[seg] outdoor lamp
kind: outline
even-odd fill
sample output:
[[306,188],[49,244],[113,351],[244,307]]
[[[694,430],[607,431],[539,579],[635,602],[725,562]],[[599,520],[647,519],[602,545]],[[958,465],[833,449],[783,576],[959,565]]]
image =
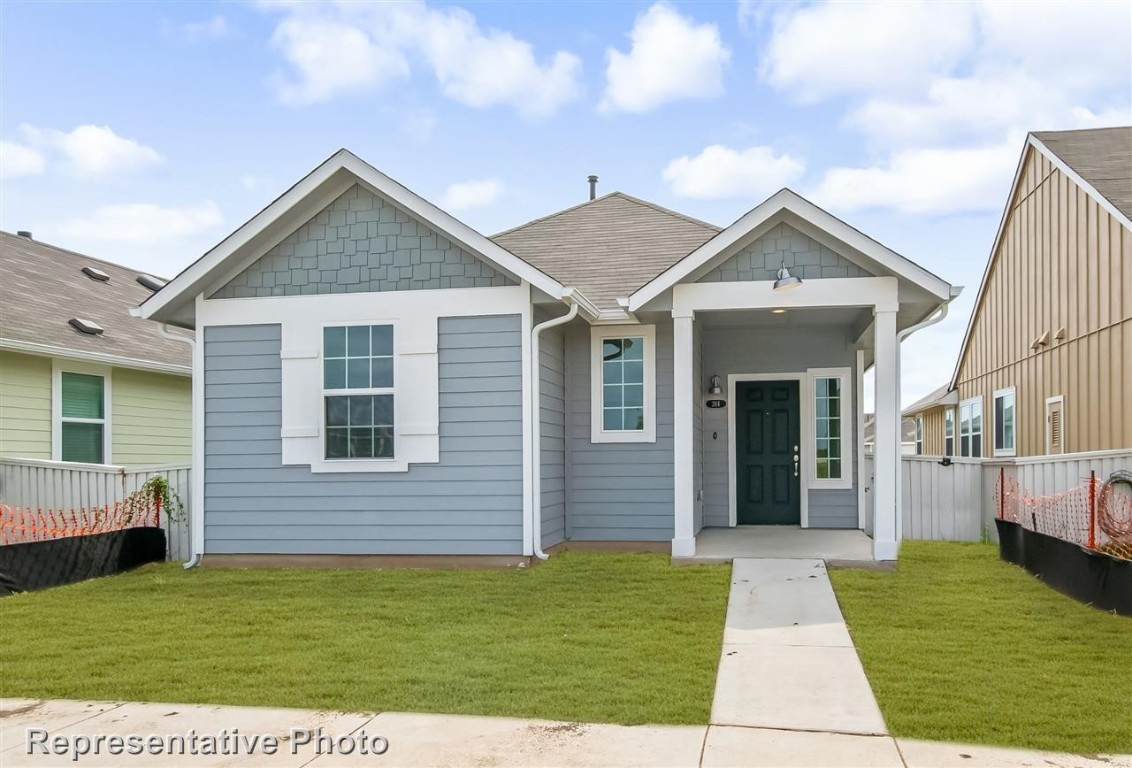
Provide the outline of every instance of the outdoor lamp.
[[802,284],[802,279],[796,276],[791,275],[787,268],[783,259],[781,267],[777,274],[777,279],[774,283],[773,288],[774,291],[796,288]]
[[708,391],[708,398],[706,402],[706,407],[715,409],[725,407],[726,403],[722,396],[721,379],[719,375],[712,375],[710,379],[710,385]]

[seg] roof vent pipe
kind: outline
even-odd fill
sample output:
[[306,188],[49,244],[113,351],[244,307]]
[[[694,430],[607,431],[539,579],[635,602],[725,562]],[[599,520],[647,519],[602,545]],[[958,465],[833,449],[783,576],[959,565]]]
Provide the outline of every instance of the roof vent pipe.
[[17,236],[29,239],[33,239],[33,232],[26,230],[21,230],[17,231]]
[[592,202],[596,197],[596,187],[598,180],[598,176],[594,175],[588,175],[589,191],[589,198]]

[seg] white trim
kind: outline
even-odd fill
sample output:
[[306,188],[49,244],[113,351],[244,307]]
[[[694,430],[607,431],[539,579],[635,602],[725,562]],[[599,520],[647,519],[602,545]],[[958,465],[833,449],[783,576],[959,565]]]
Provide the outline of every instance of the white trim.
[[[1016,388],[1013,385],[993,391],[992,400],[991,417],[992,425],[991,433],[993,453],[994,457],[1011,457],[1016,455],[1018,438],[1018,414]],[[1011,395],[1011,404],[1014,414],[1014,432],[1012,436],[1014,445],[1008,449],[998,449],[997,444],[997,418],[996,401],[1007,394]]]
[[672,541],[672,556],[677,557],[689,557],[695,555],[695,521],[696,499],[693,435],[694,423],[694,405],[700,383],[695,379],[695,337],[694,314],[673,315],[673,467],[674,537]]
[[[854,401],[854,392],[852,368],[848,367],[807,368],[806,395],[810,400],[809,438],[811,459],[808,463],[807,479],[810,489],[851,489],[853,485],[853,476],[854,462],[853,451],[855,435],[853,420],[847,417],[843,410]],[[817,478],[816,473],[817,466],[816,449],[816,381],[820,378],[836,378],[840,380],[842,389],[841,398],[842,413],[840,417],[841,427],[842,473],[840,478]]]
[[555,298],[560,298],[566,290],[561,284],[371,166],[347,150],[342,148],[146,300],[138,309],[141,317],[153,319],[170,319],[162,316],[171,314],[177,301],[199,294],[232,256],[249,247],[258,254],[265,252],[288,232],[281,232],[274,238],[269,230],[327,184],[337,189],[356,181],[433,227],[439,234]]
[[[959,455],[965,458],[985,458],[986,415],[982,395],[962,400],[959,405],[957,427],[957,447],[959,451]],[[978,456],[962,454],[963,420],[962,413],[964,407],[978,402],[979,407],[980,423],[978,434],[980,438],[980,450]],[[969,421],[972,426],[969,436],[969,444],[973,451],[973,438],[976,433],[973,428],[973,414]]]
[[[536,469],[533,462],[534,454],[532,441],[534,432],[533,423],[540,413],[533,399],[534,386],[531,375],[537,375],[537,362],[532,355],[533,346],[532,342],[533,316],[529,283],[523,283],[520,290],[521,362],[521,404],[522,418],[521,425],[523,441],[522,454],[522,536],[524,556],[532,556],[536,550],[541,552],[541,542],[534,542],[535,529],[534,517],[541,514],[541,498],[537,504],[533,496],[534,482],[534,473],[542,468]],[[439,392],[436,400],[439,408]],[[436,384],[439,390],[439,377]]]
[[[654,325],[591,325],[590,365],[591,373],[591,420],[590,443],[656,443],[656,346]],[[643,403],[644,419],[644,430],[604,430],[603,407],[602,343],[605,339],[642,337],[644,341],[643,363],[644,385]]]
[[[1046,456],[1064,456],[1068,454],[1065,449],[1066,437],[1066,415],[1064,403],[1064,395],[1057,395],[1045,398],[1046,441],[1045,450]],[[1050,410],[1049,406],[1054,403],[1060,404],[1061,432],[1061,452],[1056,454],[1051,452],[1050,416]]]
[[[950,407],[945,409],[944,414],[943,449],[944,455],[954,457],[956,453],[958,433],[958,416],[957,407]],[[948,437],[947,433],[948,417],[950,415],[952,430],[951,438],[952,443],[950,453],[947,449],[947,443]]]
[[673,288],[716,258],[727,253],[734,248],[741,247],[754,231],[785,211],[789,212],[844,243],[852,249],[875,261],[888,271],[913,283],[941,299],[947,299],[950,294],[950,285],[913,262],[887,248],[788,189],[782,189],[635,292],[629,298],[629,311],[637,311],[667,290]]
[[899,281],[893,277],[874,277],[870,278],[831,278],[808,281],[800,288],[788,291],[774,291],[771,281],[689,283],[681,284],[673,288],[673,315],[696,311],[789,308],[875,307],[878,311],[899,311]]
[[901,442],[899,404],[899,338],[896,311],[876,311],[874,316],[875,394],[876,398],[873,499],[873,553],[876,560],[891,560],[896,558],[902,533],[900,501],[900,448]]
[[864,459],[864,388],[863,383],[865,367],[865,349],[856,349],[856,356],[855,382],[856,390],[855,404],[856,408],[856,429],[857,439],[852,449],[856,452],[857,467],[858,529],[864,530],[866,526],[866,494],[865,490],[866,482],[865,474],[866,466]]
[[46,356],[73,361],[152,372],[166,373],[174,375],[190,376],[192,371],[191,365],[187,366],[154,362],[102,353],[83,351],[43,344],[7,339],[0,339],[0,349],[15,352],[20,352],[40,356]]
[[62,373],[72,373],[98,376],[103,379],[103,403],[104,417],[100,419],[74,418],[68,417],[67,422],[99,424],[103,426],[103,465],[112,465],[112,367],[68,360],[52,359],[52,379],[51,396],[52,406],[51,429],[51,453],[53,461],[62,461]]
[[814,452],[812,442],[809,438],[811,417],[807,381],[808,377],[806,372],[788,372],[784,373],[729,373],[727,379],[729,408],[728,413],[728,483],[729,527],[737,526],[737,481],[736,416],[737,412],[736,387],[737,382],[762,381],[797,381],[799,386],[799,430],[801,470],[798,475],[800,502],[800,527],[809,528],[808,512],[809,478],[808,465],[814,461]]
[[923,455],[924,451],[924,422],[922,414],[914,417],[915,428],[914,439],[916,455]]

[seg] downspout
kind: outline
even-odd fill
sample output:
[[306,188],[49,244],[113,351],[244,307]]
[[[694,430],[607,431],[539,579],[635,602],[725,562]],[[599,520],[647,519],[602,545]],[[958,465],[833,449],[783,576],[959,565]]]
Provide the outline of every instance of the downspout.
[[550,319],[534,326],[532,330],[531,359],[532,371],[532,423],[531,427],[532,443],[532,496],[531,513],[532,549],[534,557],[540,560],[548,560],[548,555],[542,550],[541,541],[541,418],[540,395],[541,386],[540,377],[540,335],[544,330],[570,322],[578,315],[579,305],[573,298],[569,298],[570,304],[569,311],[564,315]]
[[[189,518],[190,528],[190,542],[192,550],[191,559],[184,564],[184,569],[189,569],[198,565],[203,554],[195,544],[197,538],[196,533],[198,526],[203,523],[203,516],[197,512],[203,501],[198,494],[193,493],[190,498]],[[162,337],[188,344],[190,348],[192,358],[195,363],[196,353],[196,345],[195,338],[174,333],[170,331],[167,323],[161,323],[159,331]],[[191,438],[194,447],[192,453],[195,460],[197,454],[196,445],[198,440],[203,440],[203,436],[194,427]],[[192,375],[192,388],[203,386],[203,382],[198,382],[198,376]],[[203,471],[203,466],[197,467],[194,460],[192,468],[193,474]],[[195,424],[195,413],[193,419]]]

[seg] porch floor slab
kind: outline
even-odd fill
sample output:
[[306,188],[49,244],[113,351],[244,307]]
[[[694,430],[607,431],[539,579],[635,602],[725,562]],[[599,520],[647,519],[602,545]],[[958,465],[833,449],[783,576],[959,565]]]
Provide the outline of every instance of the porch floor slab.
[[794,526],[741,526],[733,528],[704,528],[695,539],[696,553],[694,557],[678,559],[685,562],[728,562],[738,558],[760,558],[787,559],[798,558],[867,563],[873,563],[872,540],[861,530],[805,529]]
[[858,656],[850,640],[822,560],[813,559],[738,559],[734,560],[725,635],[711,715],[711,724],[851,734],[882,735],[888,732]]

